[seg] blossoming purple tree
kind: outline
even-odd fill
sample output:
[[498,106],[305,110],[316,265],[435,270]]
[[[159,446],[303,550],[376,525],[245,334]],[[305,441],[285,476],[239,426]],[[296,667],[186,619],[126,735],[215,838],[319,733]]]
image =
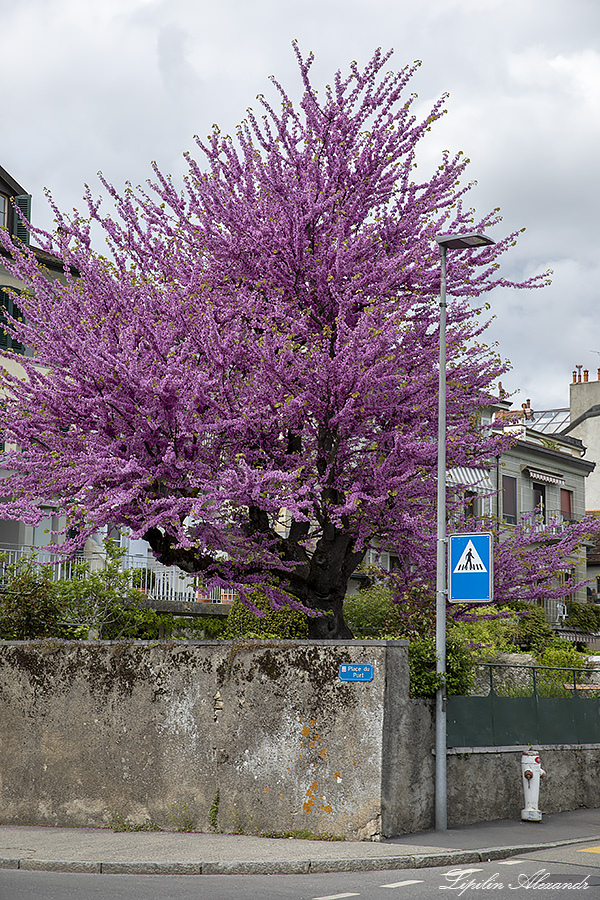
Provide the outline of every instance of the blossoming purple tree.
[[[341,606],[349,580],[371,543],[394,549],[409,575],[428,579],[435,569],[435,469],[436,465],[439,260],[435,234],[489,229],[500,221],[497,209],[479,219],[464,204],[466,158],[443,153],[437,169],[418,181],[415,166],[418,145],[445,110],[443,97],[421,122],[406,91],[416,66],[387,73],[389,56],[378,51],[363,70],[354,63],[319,95],[310,81],[311,61],[295,48],[304,90],[297,106],[274,79],[281,103],[277,109],[261,96],[262,119],[250,109],[234,140],[215,129],[206,141],[197,140],[203,163],[187,155],[189,170],[182,188],[154,167],[154,183],[120,193],[101,178],[115,209],[107,214],[88,188],[86,214],[65,215],[53,205],[57,225],[53,235],[32,229],[39,245],[64,260],[65,283],[52,279],[29,249],[0,234],[13,274],[28,286],[19,303],[26,320],[5,325],[32,351],[21,360],[23,376],[1,375],[6,402],[0,416],[6,439],[19,449],[7,452],[1,516],[39,522],[42,504],[53,502],[68,518],[70,551],[103,525],[118,525],[145,539],[162,562],[202,576],[207,585],[233,585],[250,604],[252,588],[260,585],[275,606],[290,602],[321,614],[309,618],[311,636],[347,637]],[[448,270],[448,465],[474,464],[498,450],[472,423],[474,413],[489,401],[492,383],[506,366],[483,341],[487,291],[509,283],[498,273],[499,259],[517,238],[511,233],[492,246],[450,254]],[[100,225],[109,251],[103,256],[93,249],[92,230]],[[514,287],[538,287],[542,276]]]

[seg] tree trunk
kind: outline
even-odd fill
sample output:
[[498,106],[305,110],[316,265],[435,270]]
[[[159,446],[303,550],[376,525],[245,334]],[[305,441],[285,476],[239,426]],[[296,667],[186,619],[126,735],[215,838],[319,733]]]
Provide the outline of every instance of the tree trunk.
[[308,618],[309,637],[316,639],[341,640],[353,639],[353,634],[343,618],[343,604],[350,576],[364,556],[364,552],[358,553],[353,551],[351,538],[332,529],[330,533],[319,540],[309,564],[309,569],[305,583],[305,595],[302,599],[306,606],[324,614]]
[[345,586],[343,592],[335,590],[326,595],[310,591],[305,604],[314,610],[324,613],[320,616],[308,616],[308,637],[314,639],[339,640],[353,639],[353,634],[343,618],[343,598],[345,594]]
[[[359,552],[353,551],[351,538],[330,528],[329,534],[320,538],[310,559],[302,546],[294,540],[281,542],[286,548],[285,558],[303,561],[293,573],[276,572],[282,588],[298,599],[305,606],[323,615],[308,616],[308,635],[314,639],[341,640],[353,639],[353,635],[343,618],[343,604],[350,576],[363,559],[364,551]],[[195,573],[206,571],[213,563],[212,559],[198,555],[193,549],[178,548],[173,538],[156,528],[148,529],[144,536],[161,562],[166,565],[177,565],[184,571]]]

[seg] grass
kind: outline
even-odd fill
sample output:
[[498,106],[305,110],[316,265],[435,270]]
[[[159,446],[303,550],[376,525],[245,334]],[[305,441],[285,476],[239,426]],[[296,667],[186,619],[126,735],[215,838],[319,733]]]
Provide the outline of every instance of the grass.
[[307,829],[299,829],[281,832],[271,831],[273,832],[261,832],[260,836],[265,838],[286,839],[298,839],[320,841],[345,841],[345,835],[319,834],[312,832]]

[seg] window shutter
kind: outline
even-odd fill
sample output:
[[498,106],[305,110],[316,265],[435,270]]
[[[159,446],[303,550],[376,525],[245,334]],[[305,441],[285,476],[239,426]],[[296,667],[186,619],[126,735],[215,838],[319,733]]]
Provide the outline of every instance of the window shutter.
[[7,333],[4,327],[7,320],[6,313],[23,322],[24,318],[19,306],[14,301],[13,294],[20,294],[19,290],[15,288],[11,288],[11,293],[0,287],[0,349],[12,349],[13,353],[22,354],[26,353],[24,345]]
[[[14,338],[11,338],[11,348],[14,353],[24,354],[25,349],[23,344]],[[22,322],[24,318],[20,309],[17,305],[13,300],[12,310],[12,314],[14,318]]]
[[[17,211],[13,209],[13,226],[12,231],[13,235],[28,245],[30,242],[30,237],[29,232],[19,216]],[[15,196],[14,201],[16,207],[22,214],[29,223],[31,219],[31,204],[32,196],[28,194]]]
[[9,308],[10,297],[4,290],[0,288],[0,348],[5,349],[9,347],[9,336],[3,326],[6,320],[5,313]]

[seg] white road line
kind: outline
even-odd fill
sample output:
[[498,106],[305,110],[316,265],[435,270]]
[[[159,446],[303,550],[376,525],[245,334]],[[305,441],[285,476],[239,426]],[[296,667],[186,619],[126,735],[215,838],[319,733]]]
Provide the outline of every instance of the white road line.
[[522,865],[523,861],[518,859],[516,860],[508,860],[498,861],[497,864],[500,865],[508,866],[515,865]]
[[481,868],[470,868],[460,869],[452,869],[446,874],[450,874],[450,873],[454,876],[462,876],[482,871],[484,870]]
[[341,894],[330,895],[314,898],[312,900],[342,900],[342,898],[346,898],[360,896],[360,893],[343,893]]
[[400,882],[388,884],[380,885],[381,888],[391,888],[389,889],[405,886],[413,885],[419,883],[424,883],[423,880],[406,880]]

